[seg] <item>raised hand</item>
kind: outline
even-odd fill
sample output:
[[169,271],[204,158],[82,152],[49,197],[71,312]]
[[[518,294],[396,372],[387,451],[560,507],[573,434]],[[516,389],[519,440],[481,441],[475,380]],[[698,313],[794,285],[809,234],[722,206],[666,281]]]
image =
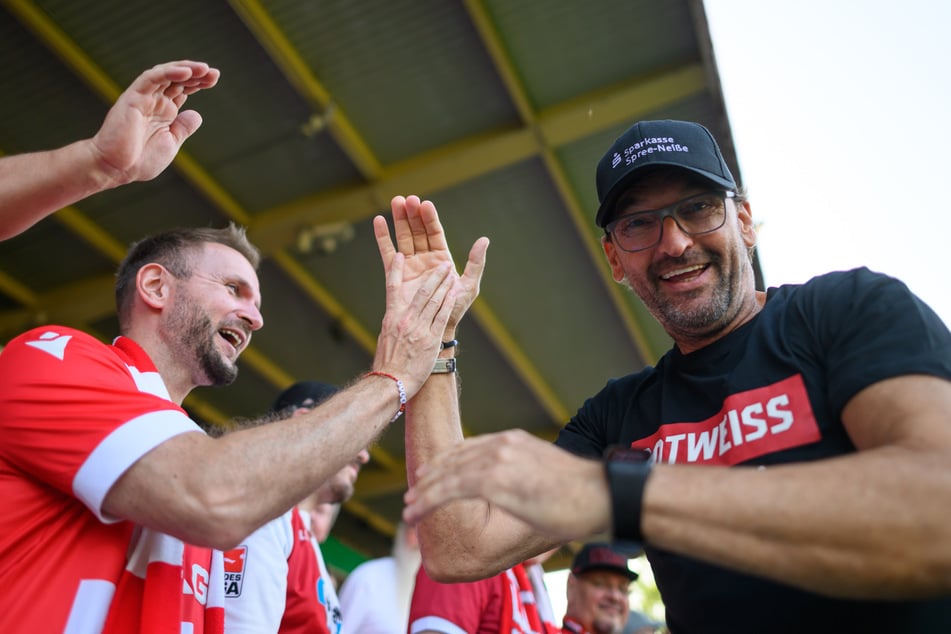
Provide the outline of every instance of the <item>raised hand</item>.
[[450,262],[440,262],[429,271],[414,278],[415,291],[409,292],[405,280],[405,259],[402,253],[397,253],[391,258],[386,281],[386,309],[373,364],[374,370],[390,373],[402,379],[409,399],[415,394],[427,379],[439,350],[439,345],[455,301],[455,285]]
[[396,246],[392,243],[385,217],[377,216],[374,220],[374,229],[385,272],[389,272],[394,255],[399,252],[404,255],[403,292],[410,296],[415,293],[424,277],[437,266],[446,262],[452,267],[455,284],[455,299],[446,328],[447,336],[451,336],[459,322],[478,295],[489,239],[482,236],[472,245],[462,277],[457,274],[444,232],[435,207],[431,201],[422,201],[416,196],[405,197],[397,196],[392,199],[391,204]]
[[188,96],[200,90],[213,87],[217,82],[221,72],[205,63],[185,60],[160,64],[138,76],[120,96],[108,113],[100,129],[91,141],[100,166],[110,177],[113,185],[152,179],[164,170],[175,157],[183,142],[198,129],[202,122],[201,116],[193,110],[180,111]]

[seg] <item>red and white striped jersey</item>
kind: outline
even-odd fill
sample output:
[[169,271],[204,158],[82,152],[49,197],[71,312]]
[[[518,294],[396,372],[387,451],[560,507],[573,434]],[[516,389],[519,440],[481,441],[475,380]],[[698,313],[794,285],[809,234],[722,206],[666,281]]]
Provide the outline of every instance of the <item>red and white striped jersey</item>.
[[226,634],[256,634],[262,632],[279,632],[283,634],[338,634],[343,630],[339,602],[332,581],[323,561],[319,546],[308,529],[299,511],[296,507],[256,531],[238,547],[225,553],[225,580]]
[[109,490],[128,468],[150,450],[177,434],[202,431],[170,397],[148,355],[134,342],[120,336],[111,347],[80,331],[58,326],[46,326],[26,332],[10,342],[0,355],[0,495],[5,507],[0,519],[0,585],[6,589],[0,597],[0,631],[59,632],[219,632],[224,617],[220,599],[221,557],[168,536],[136,528],[132,523],[103,515],[102,503]]

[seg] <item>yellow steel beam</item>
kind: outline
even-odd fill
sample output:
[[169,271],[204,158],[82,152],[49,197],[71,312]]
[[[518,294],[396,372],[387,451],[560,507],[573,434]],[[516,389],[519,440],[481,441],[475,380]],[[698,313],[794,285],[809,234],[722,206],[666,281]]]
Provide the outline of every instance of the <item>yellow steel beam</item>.
[[80,76],[86,80],[95,92],[103,96],[107,102],[112,103],[122,92],[120,88],[86,56],[72,40],[43,12],[28,0],[3,0],[6,7],[14,13],[23,24],[32,30],[38,37],[44,43]]
[[335,104],[329,91],[317,78],[281,29],[258,0],[229,0],[230,4],[269,54],[291,84],[316,109],[318,116],[323,118],[331,135],[355,164],[366,179],[372,181],[381,177],[383,169],[378,160],[339,106]]
[[477,299],[472,306],[471,310],[487,333],[506,357],[522,380],[530,389],[543,407],[548,413],[554,425],[560,428],[569,418],[569,410],[557,396],[525,354],[514,338],[503,325],[501,321],[481,299]]
[[81,237],[98,251],[117,263],[123,259],[127,251],[127,246],[123,245],[111,235],[74,207],[67,207],[58,211],[53,217],[62,224]]
[[114,294],[114,278],[111,274],[88,278],[39,294],[31,293],[32,297],[24,296],[26,309],[7,310],[0,312],[0,337],[7,338],[32,325],[42,323],[56,323],[67,325],[88,323],[107,316],[115,312]]
[[642,116],[707,90],[703,66],[697,62],[673,68],[592,92],[547,108],[539,113],[540,131],[548,147],[556,148],[616,126],[632,123]]
[[535,110],[529,100],[520,78],[513,64],[493,22],[481,0],[465,0],[465,6],[476,29],[494,64],[496,69],[516,107],[524,123],[531,125],[535,119]]
[[39,304],[39,298],[33,291],[5,272],[0,269],[0,292],[8,296],[24,306],[31,309],[36,308]]
[[[592,237],[590,217],[578,200],[570,185],[561,165],[555,158],[552,151],[544,153],[544,161],[558,191],[568,210],[571,219],[587,253],[607,290],[615,310],[623,322],[625,329],[633,344],[646,362],[653,363],[659,358],[660,352],[653,349],[648,336],[623,295],[622,286],[615,282],[600,246],[600,237]],[[565,418],[562,423],[567,422]]]
[[284,251],[277,251],[271,256],[298,286],[302,288],[306,294],[319,304],[330,317],[334,320],[365,350],[372,356],[376,348],[376,336],[371,333],[351,314],[339,303],[330,291],[311,276],[300,264]]
[[[24,24],[33,30],[41,41],[56,54],[107,103],[114,103],[123,90],[77,45],[44,13],[26,0],[5,0],[8,6]],[[173,164],[191,183],[225,214],[237,223],[245,225],[249,224],[251,218],[232,197],[192,158],[184,150],[180,150]]]
[[[571,135],[584,128],[594,116],[590,94],[579,103],[565,103],[547,115],[544,125],[539,128],[543,141],[540,154],[559,195],[567,209],[587,252],[600,276],[633,344],[645,360],[653,361],[655,356],[651,349],[648,336],[619,292],[595,240],[590,239],[590,223],[552,150],[553,144],[562,144],[572,140]],[[477,30],[525,125],[535,128],[537,116],[521,80],[495,26],[481,0],[466,0],[465,5]],[[618,103],[624,103],[625,115],[629,117],[630,104],[627,95],[619,96],[607,93],[598,109],[598,118],[610,118],[604,115],[615,109]],[[652,94],[667,94],[664,88],[650,87]],[[580,122],[576,120],[578,113],[587,111],[588,117]],[[508,350],[507,355],[513,359],[518,353],[514,350]],[[667,84],[679,82],[668,77]],[[559,426],[567,419],[557,421]]]
[[539,150],[537,138],[530,130],[519,130],[490,134],[433,150],[390,166],[385,178],[376,183],[308,196],[284,205],[257,214],[249,232],[256,244],[266,251],[272,251],[294,243],[301,228],[315,223],[356,222],[388,210],[388,202],[395,194],[421,194],[442,190],[536,155]]
[[300,228],[318,222],[360,221],[384,210],[379,201],[388,201],[392,195],[414,193],[425,195],[445,189],[535,156],[545,150],[539,136],[553,149],[636,118],[666,103],[673,103],[685,97],[705,90],[701,65],[692,64],[661,75],[621,84],[608,90],[598,91],[545,110],[538,115],[535,129],[521,128],[485,134],[416,156],[388,167],[386,177],[376,183],[305,197],[255,215],[250,231],[256,243],[266,251],[272,251],[294,243]]

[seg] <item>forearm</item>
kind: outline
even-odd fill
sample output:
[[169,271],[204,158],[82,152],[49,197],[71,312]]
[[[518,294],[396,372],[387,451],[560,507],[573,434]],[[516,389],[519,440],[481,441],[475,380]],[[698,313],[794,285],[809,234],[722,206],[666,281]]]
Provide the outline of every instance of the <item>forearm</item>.
[[0,239],[5,239],[20,233],[48,215],[87,196],[120,184],[113,181],[115,174],[107,171],[97,159],[90,140],[83,140],[55,150],[9,156],[0,158]]
[[951,526],[946,509],[951,508],[951,468],[945,454],[887,446],[835,459],[763,469],[656,466],[646,488],[642,525],[645,537],[651,545],[825,594],[857,598],[926,596],[951,591]]
[[[480,499],[452,501],[433,511],[416,526],[424,565],[431,578],[442,582],[467,581],[491,576],[551,547],[551,542],[535,534],[529,527]],[[457,374],[433,374],[408,406],[405,443],[408,481],[411,487],[417,481],[416,470],[450,447],[463,441],[459,408]],[[451,353],[447,350],[439,355],[445,357]]]
[[[442,451],[463,440],[458,399],[457,373],[433,374],[407,406],[404,443],[407,469],[407,481],[410,487],[415,484],[419,467],[428,463]],[[467,500],[446,505],[433,513],[416,526],[417,536],[424,563],[431,576],[434,570],[439,578],[438,570],[447,562],[457,561],[463,566],[467,551],[460,545],[473,541],[471,527],[484,519],[487,508],[481,500]],[[440,358],[453,357],[455,350],[440,352]]]
[[287,420],[239,431],[214,439],[198,434],[185,434],[167,441],[136,462],[108,494],[105,506],[108,513],[166,532],[193,544],[223,548],[231,548],[260,526],[286,511],[316,489],[376,439],[389,424],[399,405],[395,383],[384,377],[366,377],[342,391],[313,411]]

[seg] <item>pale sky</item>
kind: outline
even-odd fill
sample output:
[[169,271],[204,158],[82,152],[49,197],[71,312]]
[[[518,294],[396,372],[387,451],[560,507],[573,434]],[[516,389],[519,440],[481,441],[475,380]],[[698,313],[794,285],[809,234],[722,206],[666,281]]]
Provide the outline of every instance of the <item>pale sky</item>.
[[760,221],[759,252],[767,285],[804,281],[819,273],[862,265],[901,278],[947,322],[951,325],[951,286],[944,254],[951,250],[951,78],[951,3],[943,0],[801,0],[780,3],[757,0],[706,0],[705,4],[743,179],[749,190],[755,220]]
[[[951,253],[951,41],[951,2],[942,0],[797,0],[793,3],[758,0],[704,0],[744,184],[748,189],[759,231],[759,253],[767,286],[804,282],[817,273],[863,266],[900,278],[951,326],[951,267],[943,255]],[[566,570],[549,575],[549,588],[556,614],[563,614]],[[631,604],[638,608],[639,595],[633,595]]]

